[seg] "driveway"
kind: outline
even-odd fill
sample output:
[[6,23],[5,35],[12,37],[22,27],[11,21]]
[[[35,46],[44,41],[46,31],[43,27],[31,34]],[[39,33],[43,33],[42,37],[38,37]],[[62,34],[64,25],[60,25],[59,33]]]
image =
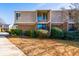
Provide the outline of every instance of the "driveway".
[[6,37],[2,36],[0,36],[0,56],[25,56],[25,55],[22,51],[9,41]]

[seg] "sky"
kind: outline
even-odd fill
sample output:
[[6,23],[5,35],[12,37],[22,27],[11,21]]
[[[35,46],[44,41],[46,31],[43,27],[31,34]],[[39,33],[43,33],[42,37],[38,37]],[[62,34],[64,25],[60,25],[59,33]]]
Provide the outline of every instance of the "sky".
[[13,24],[14,22],[14,11],[22,11],[25,10],[23,11],[27,10],[25,11],[30,10],[36,10],[45,9],[58,10],[62,8],[62,7],[69,8],[67,7],[71,4],[63,3],[0,3],[0,19],[3,19],[0,21],[4,21],[6,24]]

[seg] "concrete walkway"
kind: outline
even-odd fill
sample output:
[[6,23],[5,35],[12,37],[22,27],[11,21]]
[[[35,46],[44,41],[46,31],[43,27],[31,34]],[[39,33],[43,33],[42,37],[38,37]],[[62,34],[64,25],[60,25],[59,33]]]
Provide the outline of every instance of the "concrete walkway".
[[8,36],[10,34],[7,32],[0,32],[0,36]]
[[22,51],[9,41],[6,37],[2,36],[0,36],[0,56],[25,56],[25,55]]

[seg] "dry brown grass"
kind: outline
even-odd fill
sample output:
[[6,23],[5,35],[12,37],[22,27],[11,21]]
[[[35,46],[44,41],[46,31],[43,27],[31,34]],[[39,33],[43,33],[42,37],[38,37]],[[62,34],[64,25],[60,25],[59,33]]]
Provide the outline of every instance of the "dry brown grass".
[[10,41],[23,51],[26,55],[31,56],[79,56],[79,43],[78,42],[74,42],[65,40],[56,40],[52,39],[54,40],[48,39],[50,40],[43,39],[39,40],[41,39],[26,38],[16,38],[10,37],[12,38],[8,37]]

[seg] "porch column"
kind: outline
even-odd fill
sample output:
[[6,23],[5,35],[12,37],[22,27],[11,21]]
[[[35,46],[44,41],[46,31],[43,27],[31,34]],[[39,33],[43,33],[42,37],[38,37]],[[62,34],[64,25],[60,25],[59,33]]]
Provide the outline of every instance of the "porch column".
[[50,17],[49,22],[50,26],[49,24],[49,36],[51,33],[51,9],[49,13],[50,16],[48,17]]
[[37,21],[37,10],[36,12],[36,23]]
[[37,20],[38,15],[37,17],[37,10],[36,12],[36,22],[35,20],[36,28],[37,31],[37,26],[38,18]]
[[41,13],[42,19],[43,22],[43,13]]

